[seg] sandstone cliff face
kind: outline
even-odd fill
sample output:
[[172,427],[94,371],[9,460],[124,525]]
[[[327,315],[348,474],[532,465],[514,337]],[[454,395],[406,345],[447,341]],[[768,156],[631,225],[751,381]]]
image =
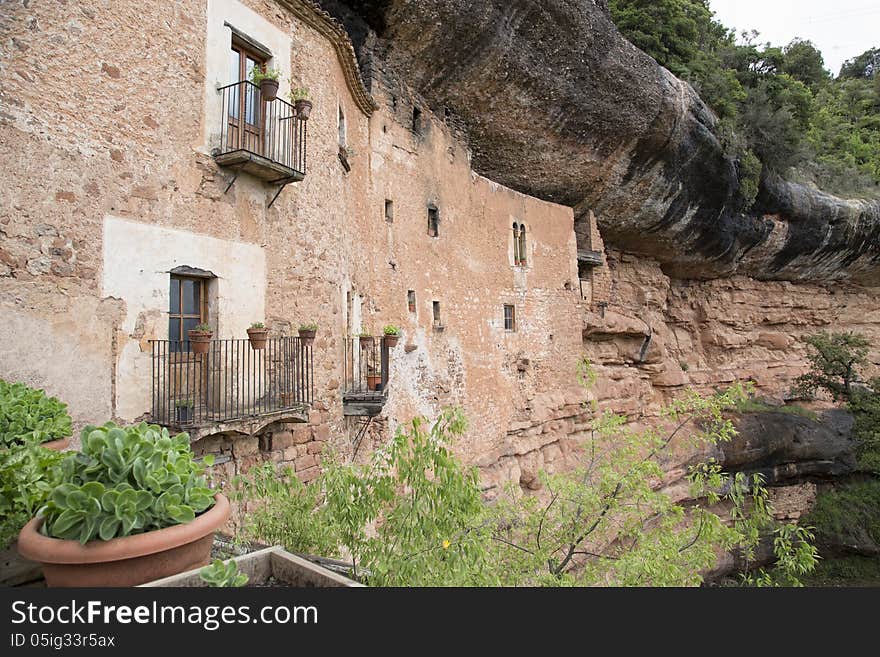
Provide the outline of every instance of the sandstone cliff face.
[[678,278],[708,278],[740,273],[760,279],[805,280],[851,279],[872,284],[880,281],[878,234],[880,227],[880,202],[845,200],[781,180],[766,180],[754,208],[746,214],[737,211],[738,174],[734,163],[725,156],[714,132],[717,120],[692,89],[624,39],[615,29],[603,0],[552,0],[538,3],[525,0],[324,0],[320,4],[344,22],[355,42],[361,63],[370,76],[397,77],[413,87],[439,114],[446,110],[465,123],[473,151],[473,168],[491,179],[538,197],[573,206],[579,218],[595,210],[606,239],[616,247],[656,257],[665,272]]

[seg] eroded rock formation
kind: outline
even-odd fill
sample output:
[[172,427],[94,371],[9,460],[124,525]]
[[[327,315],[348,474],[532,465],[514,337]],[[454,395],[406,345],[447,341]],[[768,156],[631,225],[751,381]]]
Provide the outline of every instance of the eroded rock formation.
[[535,196],[575,207],[580,219],[595,210],[606,240],[616,247],[653,256],[663,265],[664,272],[678,278],[711,278],[737,272],[760,279],[811,280],[851,279],[872,284],[880,282],[880,202],[845,200],[780,179],[765,180],[753,210],[738,212],[740,183],[735,163],[726,157],[715,133],[717,119],[692,89],[622,37],[612,23],[604,0],[481,0],[322,0],[321,5],[342,21],[353,38],[366,77],[397,78],[412,86],[440,116],[447,113],[464,121],[472,148],[474,169],[488,177]]

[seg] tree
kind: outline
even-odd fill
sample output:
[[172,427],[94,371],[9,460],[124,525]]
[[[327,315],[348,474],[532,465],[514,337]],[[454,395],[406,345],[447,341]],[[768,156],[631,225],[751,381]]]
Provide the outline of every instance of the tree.
[[[706,398],[691,392],[666,410],[667,427],[644,431],[629,431],[624,417],[606,413],[597,421],[592,438],[583,445],[583,465],[573,472],[542,476],[547,496],[526,495],[513,488],[492,506],[483,502],[476,469],[464,466],[448,449],[466,428],[461,411],[448,409],[431,425],[420,417],[399,429],[388,445],[375,451],[367,465],[327,462],[324,474],[308,486],[272,486],[273,495],[260,495],[261,486],[245,487],[258,495],[244,497],[261,512],[245,515],[249,536],[260,536],[259,518],[271,517],[272,540],[293,541],[300,552],[319,548],[352,560],[354,574],[371,585],[397,586],[476,585],[699,585],[702,571],[714,565],[718,550],[740,549],[748,559],[762,537],[773,537],[784,583],[795,583],[798,575],[810,570],[815,562],[809,531],[792,525],[775,525],[761,477],[725,476],[716,462],[696,466],[689,475],[695,504],[679,504],[661,490],[661,460],[671,444],[691,430],[689,439],[708,444],[731,438],[735,430],[721,412],[742,397],[744,389],[738,386]],[[310,525],[323,528],[308,546],[296,532]],[[587,386],[594,378],[589,367],[583,367],[580,380]],[[754,582],[767,583],[769,575],[759,570]]]
[[844,62],[839,73],[839,78],[875,78],[880,70],[880,48],[872,48],[858,56]]
[[804,341],[811,349],[807,357],[812,367],[811,371],[797,379],[795,389],[800,395],[811,396],[819,389],[823,389],[830,393],[835,400],[849,401],[853,393],[853,384],[860,380],[860,368],[866,364],[870,343],[863,335],[855,333],[833,333],[822,332],[805,337]]
[[830,74],[825,68],[823,56],[811,41],[795,38],[784,49],[784,59],[782,65],[782,71],[813,89],[830,80]]

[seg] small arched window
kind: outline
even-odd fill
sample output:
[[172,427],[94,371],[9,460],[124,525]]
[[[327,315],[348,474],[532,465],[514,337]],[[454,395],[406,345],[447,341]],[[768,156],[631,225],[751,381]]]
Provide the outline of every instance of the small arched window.
[[342,109],[341,104],[338,108],[338,145],[342,148],[346,148],[346,121],[343,109]]

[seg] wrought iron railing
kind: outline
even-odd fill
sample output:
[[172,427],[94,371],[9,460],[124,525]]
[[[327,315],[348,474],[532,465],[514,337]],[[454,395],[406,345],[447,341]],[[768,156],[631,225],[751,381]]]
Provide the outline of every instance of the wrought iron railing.
[[269,101],[264,100],[259,87],[249,81],[242,81],[218,88],[222,95],[222,124],[219,150],[215,154],[220,155],[241,150],[258,155],[304,175],[306,168],[306,149],[307,121],[299,117],[294,106],[280,98]]
[[313,368],[311,343],[296,337],[268,339],[263,349],[253,349],[248,339],[211,340],[205,353],[192,353],[190,341],[152,340],[152,421],[161,425],[181,427],[214,423],[265,415],[289,409],[303,409],[313,401]]
[[386,396],[389,377],[389,348],[385,338],[379,337],[349,337],[345,342],[344,377],[344,394],[346,398],[359,397],[369,398]]

